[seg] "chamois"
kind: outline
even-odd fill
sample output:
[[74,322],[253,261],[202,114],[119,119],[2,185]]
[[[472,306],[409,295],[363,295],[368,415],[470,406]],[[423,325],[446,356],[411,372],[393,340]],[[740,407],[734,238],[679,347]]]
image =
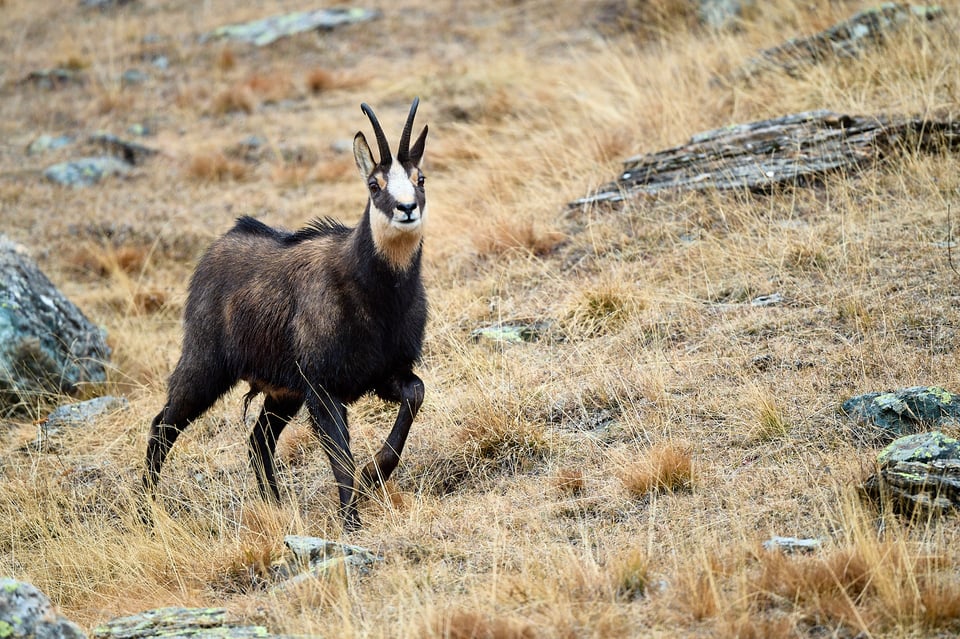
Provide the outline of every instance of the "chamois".
[[409,430],[424,398],[424,384],[411,370],[420,358],[427,312],[426,298],[421,276],[422,233],[426,210],[423,173],[420,168],[428,129],[425,125],[411,148],[410,136],[419,100],[414,98],[394,157],[373,110],[365,103],[360,106],[374,129],[380,157],[377,163],[362,132],[354,135],[353,156],[370,195],[361,221],[352,229],[330,218],[318,218],[296,232],[274,229],[246,215],[206,250],[191,279],[185,308],[182,355],[170,378],[166,404],[152,422],[146,452],[145,499],[152,498],[164,460],[180,433],[242,379],[250,385],[245,404],[261,392],[266,397],[249,439],[249,458],[263,499],[279,501],[274,459],[276,443],[282,430],[304,404],[329,459],[338,488],[344,531],[360,528],[356,467],[349,445],[346,406],[370,392],[401,407],[383,447],[360,472],[359,486],[371,489],[389,477],[398,464]]

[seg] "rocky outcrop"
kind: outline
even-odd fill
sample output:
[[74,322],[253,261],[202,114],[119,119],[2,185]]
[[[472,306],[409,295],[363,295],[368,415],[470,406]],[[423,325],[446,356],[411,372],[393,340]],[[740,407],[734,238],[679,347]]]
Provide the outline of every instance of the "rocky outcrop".
[[866,495],[876,502],[889,505],[896,511],[911,515],[915,513],[945,513],[955,511],[960,505],[960,442],[936,431],[907,436],[896,440],[879,453],[877,460],[877,471],[864,482],[863,489]]
[[882,158],[901,153],[904,148],[930,152],[960,149],[960,122],[947,118],[920,118],[846,115],[823,110],[793,114],[773,119],[734,125],[697,134],[684,144],[658,152],[635,156],[624,161],[623,170],[616,180],[598,188],[595,193],[570,203],[571,208],[597,204],[612,204],[663,193],[685,191],[732,190],[766,192],[778,186],[803,185],[840,171],[855,173],[859,168],[872,165]]
[[61,293],[40,270],[24,249],[0,234],[0,414],[6,414],[35,403],[38,396],[76,392],[82,384],[103,382],[107,379],[104,364],[109,358],[110,348],[106,345],[104,333],[87,319],[82,312]]
[[0,578],[0,639],[86,639],[85,633],[75,624],[58,613],[54,608],[48,597],[31,584],[7,578]]
[[853,397],[843,402],[841,408],[843,414],[853,421],[852,429],[855,439],[870,444],[886,444],[897,438],[928,430],[960,424],[960,396],[935,386],[917,386],[890,392],[873,392]]

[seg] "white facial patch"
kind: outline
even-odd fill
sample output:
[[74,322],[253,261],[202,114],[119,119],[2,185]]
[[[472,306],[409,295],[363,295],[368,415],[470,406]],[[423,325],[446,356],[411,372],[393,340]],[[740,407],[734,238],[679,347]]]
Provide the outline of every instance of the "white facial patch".
[[416,196],[414,187],[402,165],[398,162],[394,162],[391,167],[387,177],[387,192],[394,198],[398,204],[408,204],[416,202]]

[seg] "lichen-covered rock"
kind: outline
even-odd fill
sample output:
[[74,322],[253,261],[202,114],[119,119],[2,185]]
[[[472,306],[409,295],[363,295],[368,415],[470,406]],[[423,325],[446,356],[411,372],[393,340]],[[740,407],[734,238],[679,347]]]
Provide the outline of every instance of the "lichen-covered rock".
[[544,321],[536,322],[503,322],[474,329],[471,333],[472,340],[476,342],[482,339],[500,342],[509,342],[514,343],[533,342],[539,340],[549,328],[549,323]]
[[348,8],[340,7],[310,11],[301,11],[288,14],[274,16],[246,23],[223,26],[206,35],[204,39],[213,39],[224,38],[251,43],[257,46],[264,46],[272,43],[281,38],[317,29],[330,29],[344,24],[367,21],[379,17],[380,11],[360,8]]
[[850,398],[841,405],[842,412],[855,422],[854,433],[855,437],[870,443],[887,443],[897,438],[927,430],[960,423],[960,396],[935,386],[916,386],[892,392],[873,392]]
[[942,7],[935,5],[910,5],[902,3],[887,2],[865,9],[819,33],[805,37],[794,38],[778,46],[760,51],[759,56],[750,60],[735,76],[739,79],[745,79],[767,70],[779,69],[791,74],[804,67],[826,59],[857,57],[866,47],[881,42],[913,19],[921,23],[938,19],[945,15]]
[[906,436],[896,440],[879,453],[877,459],[878,471],[864,482],[863,489],[870,498],[880,503],[889,503],[895,510],[911,514],[916,511],[929,512],[947,512],[960,508],[960,442],[937,431]]
[[130,405],[125,397],[117,397],[108,395],[84,401],[59,406],[48,415],[41,425],[44,437],[49,437],[55,435],[64,427],[89,425],[94,418],[104,414],[126,409]]
[[31,584],[8,578],[0,578],[0,639],[86,639],[84,632],[75,624],[61,615],[55,610],[48,597]]
[[352,570],[365,574],[369,571],[369,567],[384,558],[369,550],[361,547],[308,536],[288,535],[283,539],[292,556],[275,566],[276,577],[288,577],[276,586],[274,590],[285,590],[310,580],[320,578],[346,581],[348,573]]
[[98,383],[107,380],[104,364],[109,358],[110,348],[106,345],[104,333],[91,323],[76,306],[66,299],[41,271],[23,247],[0,235],[0,414],[8,414],[22,407],[35,405],[37,397],[74,392],[84,383]]
[[172,607],[153,610],[112,620],[95,628],[92,632],[93,639],[145,639],[149,638],[178,639],[267,639],[280,636],[271,634],[262,626],[242,625],[230,622],[226,610],[222,608],[190,608]]
[[64,186],[81,187],[93,186],[107,176],[123,176],[129,173],[131,165],[120,159],[112,156],[83,157],[75,160],[55,164],[45,169],[44,175],[48,180]]

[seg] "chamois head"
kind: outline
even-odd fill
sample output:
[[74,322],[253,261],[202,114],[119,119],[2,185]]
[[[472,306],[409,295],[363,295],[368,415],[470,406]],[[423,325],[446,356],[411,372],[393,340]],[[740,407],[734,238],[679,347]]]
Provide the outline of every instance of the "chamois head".
[[372,109],[364,102],[361,107],[373,126],[379,151],[380,159],[376,161],[362,132],[358,132],[354,139],[354,155],[358,168],[368,187],[370,199],[370,224],[377,250],[396,269],[406,268],[419,248],[426,208],[423,173],[420,168],[428,129],[426,125],[411,148],[410,137],[419,101],[416,97],[411,106],[398,146],[396,158],[392,154],[382,128]]

